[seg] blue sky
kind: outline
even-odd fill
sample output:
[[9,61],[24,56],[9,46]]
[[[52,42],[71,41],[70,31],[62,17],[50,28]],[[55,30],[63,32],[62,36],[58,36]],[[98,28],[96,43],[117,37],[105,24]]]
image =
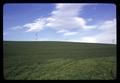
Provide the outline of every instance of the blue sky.
[[[18,41],[63,41],[82,42],[97,43],[101,43],[116,44],[116,6],[113,4],[103,4],[98,3],[94,4],[90,3],[89,4],[85,3],[84,4],[80,3],[81,4],[76,3],[72,4],[74,3],[51,3],[31,4],[27,4],[23,3],[25,4],[6,4],[4,5],[3,14],[3,40]],[[37,35],[37,40],[36,37],[36,33]]]

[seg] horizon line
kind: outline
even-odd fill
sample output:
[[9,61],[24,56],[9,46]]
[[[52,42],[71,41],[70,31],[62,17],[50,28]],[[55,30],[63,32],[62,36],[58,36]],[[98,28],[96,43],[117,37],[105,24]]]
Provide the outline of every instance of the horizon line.
[[57,41],[51,40],[47,41],[49,40],[43,40],[45,41],[41,40],[36,40],[38,41],[34,40],[18,40],[20,41],[16,40],[3,40],[3,42],[65,42],[78,43],[85,43],[98,44],[110,44],[117,45],[117,43],[101,43],[89,42],[83,42],[71,41],[59,41],[55,40]]

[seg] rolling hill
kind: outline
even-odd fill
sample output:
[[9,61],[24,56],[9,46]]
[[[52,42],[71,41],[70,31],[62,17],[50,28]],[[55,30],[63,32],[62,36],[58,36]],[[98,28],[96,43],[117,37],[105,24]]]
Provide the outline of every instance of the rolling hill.
[[4,41],[3,44],[3,50],[4,56],[3,54],[4,74],[4,78],[8,80],[105,80],[116,79],[116,45],[110,44],[105,44],[85,43],[80,43],[66,42],[46,41],[35,41],[27,42],[8,41]]

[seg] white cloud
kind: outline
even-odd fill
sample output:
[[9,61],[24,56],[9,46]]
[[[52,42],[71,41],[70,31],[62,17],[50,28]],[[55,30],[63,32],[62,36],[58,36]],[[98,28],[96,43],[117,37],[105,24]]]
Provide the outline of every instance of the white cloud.
[[91,27],[91,25],[87,25],[86,20],[84,18],[77,16],[79,15],[81,10],[82,10],[84,6],[89,5],[87,4],[56,4],[56,7],[54,11],[52,11],[51,15],[52,16],[47,19],[48,23],[46,25],[49,27],[53,28],[57,30],[65,29],[69,30],[77,28],[88,29],[96,28],[96,27],[92,25]]
[[16,27],[12,27],[11,30],[23,29],[22,28],[24,27],[20,26],[14,26]]
[[57,33],[65,33],[69,31],[67,30],[64,29],[57,31]]
[[36,19],[33,23],[29,23],[22,26],[29,29],[25,32],[33,32],[36,31],[34,32],[39,31],[43,30],[44,26],[45,28],[46,19],[44,18],[38,18],[40,19]]
[[[64,36],[76,35],[79,34],[79,31],[77,31],[78,30],[85,31],[85,30],[89,30],[93,31],[92,30],[96,29],[102,32],[100,33],[98,33],[93,36],[89,35],[90,36],[82,36],[80,39],[76,40],[70,40],[73,41],[87,42],[96,43],[94,42],[99,43],[116,43],[116,19],[106,21],[102,23],[93,25],[90,25],[86,24],[90,21],[94,21],[93,20],[92,18],[86,19],[85,19],[81,17],[80,18],[80,14],[85,6],[90,6],[87,4],[64,4],[60,3],[55,5],[55,9],[51,12],[51,16],[43,18],[39,18],[34,21],[30,23],[28,23],[22,26],[22,27],[27,29],[26,33],[27,32],[31,32],[35,31],[34,32],[43,30],[45,27],[49,27],[48,28],[56,30],[56,33],[62,34]],[[21,29],[21,27],[19,26],[15,27],[13,28],[15,29]],[[71,30],[77,30],[76,31],[73,31]]]
[[[71,3],[64,4],[60,3],[62,4],[56,4],[56,7],[54,11],[52,11],[52,14],[55,16],[60,18],[60,17],[64,18],[63,17],[67,18],[65,16],[73,17],[74,16],[78,16],[79,13],[78,12],[82,10],[82,6],[83,7],[87,4],[69,4]],[[74,12],[73,13],[73,11],[74,11]]]
[[78,17],[79,14],[83,7],[87,5],[88,4],[56,4],[55,11],[54,9],[51,13],[51,16],[44,18],[39,18],[34,21],[35,22],[28,23],[24,25],[21,27],[22,26],[17,26],[13,28],[14,30],[19,29],[25,28],[28,30],[25,32],[34,32],[43,30],[46,27],[48,27],[56,30],[58,34],[59,33],[60,33],[64,35],[74,35],[78,33],[79,32],[71,32],[72,29],[79,29],[81,28],[90,29],[94,28],[94,26],[90,26],[86,25],[86,20],[80,17]]
[[84,42],[93,43],[97,43],[97,40],[93,37],[88,37],[90,36],[81,38],[80,42]]
[[51,16],[47,18],[47,22],[46,26],[51,28],[57,30],[57,33],[60,33],[66,36],[67,35],[75,35],[79,33],[79,31],[73,32],[72,29],[83,29],[87,30],[88,29],[93,29],[97,27],[94,25],[87,25],[87,20],[83,19],[85,18],[79,17],[79,15],[82,10],[84,6],[89,5],[87,4],[56,4],[56,6],[55,11],[54,9],[51,13]]
[[99,43],[103,43],[116,44],[116,19],[112,19],[114,20],[109,20],[104,22],[99,25],[98,24],[98,28],[97,26],[98,30],[102,30],[102,32],[97,34],[93,36],[85,36],[80,39],[81,42],[87,42],[96,43],[94,42]]
[[57,32],[57,33],[61,33],[65,36],[75,35],[79,33],[77,32],[73,32],[63,29],[58,31]]
[[[47,27],[54,29],[58,32],[61,30],[65,29],[66,30],[70,32],[73,29],[92,29],[96,27],[93,25],[87,25],[86,20],[84,18],[80,17],[79,16],[80,12],[82,11],[83,7],[89,5],[87,4],[73,4],[67,3],[69,4],[65,4],[59,3],[61,4],[57,4],[56,3],[55,8],[51,13],[51,16],[44,18],[39,18],[34,21],[35,22],[28,23],[22,26],[23,29],[23,27],[27,29],[26,33],[27,32],[31,32],[35,31],[34,32],[43,30],[46,26]],[[21,26],[17,26],[15,27],[13,28],[15,29],[21,29]]]
[[99,28],[101,30],[105,30],[115,32],[116,30],[116,19],[112,19],[114,20],[108,20],[102,23]]
[[65,36],[74,35],[78,34],[78,32],[68,32],[64,33]]
[[75,19],[74,22],[76,22],[76,25],[79,25],[77,26],[83,29],[93,29],[97,27],[96,25],[87,25],[87,21],[85,19],[78,17],[73,18]]
[[96,38],[99,42],[108,43],[112,43],[116,44],[116,19],[112,19],[114,20],[109,20],[104,22],[104,23],[99,26],[99,29],[103,31],[103,32],[95,36]]

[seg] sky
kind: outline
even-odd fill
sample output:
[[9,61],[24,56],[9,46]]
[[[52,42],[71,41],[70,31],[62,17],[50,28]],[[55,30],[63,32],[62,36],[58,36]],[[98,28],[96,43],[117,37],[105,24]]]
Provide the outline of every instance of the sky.
[[41,3],[37,4],[33,3],[28,3],[30,4],[24,3],[20,4],[16,3],[13,4],[5,4],[3,8],[3,40],[6,41],[59,41],[76,42],[95,43],[115,44],[116,44],[116,27],[116,6],[115,4],[97,3]]

